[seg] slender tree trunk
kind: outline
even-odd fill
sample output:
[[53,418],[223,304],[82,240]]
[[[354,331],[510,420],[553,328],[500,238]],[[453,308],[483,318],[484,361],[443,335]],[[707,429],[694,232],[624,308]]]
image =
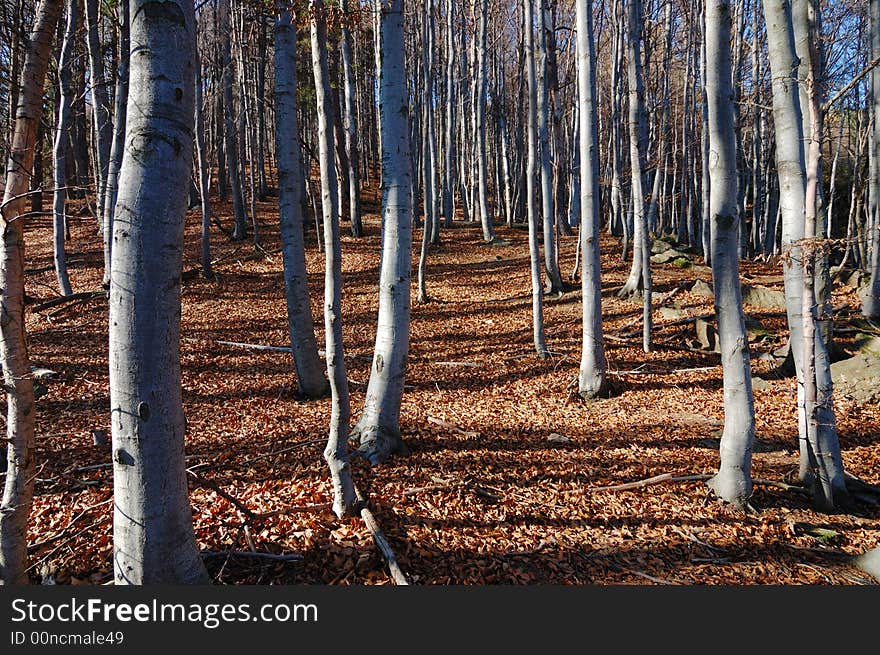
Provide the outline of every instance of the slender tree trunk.
[[58,64],[59,76],[59,102],[57,122],[53,151],[53,246],[54,266],[61,295],[66,296],[72,294],[66,263],[65,239],[67,184],[66,173],[69,136],[74,91],[71,71],[74,42],[81,20],[78,0],[68,0],[66,26]]
[[192,160],[196,52],[194,7],[185,0],[169,0],[157,6],[153,0],[131,0],[131,48],[127,151],[120,173],[119,192],[114,228],[113,273],[110,290],[110,394],[114,473],[114,567],[116,584],[205,583],[209,581],[194,538],[184,458],[185,419],[182,406],[179,350],[180,290],[184,225]]
[[34,392],[27,349],[24,294],[24,228],[23,223],[36,143],[37,124],[41,116],[44,84],[54,36],[63,5],[62,0],[41,0],[36,9],[33,29],[26,51],[18,89],[15,125],[6,172],[3,203],[0,207],[0,227],[2,231],[2,249],[0,253],[0,354],[7,406],[6,424],[7,466],[0,516],[0,584],[26,584],[27,530],[34,489],[35,461]]
[[815,423],[813,399],[816,382],[815,357],[803,357],[808,346],[814,354],[813,343],[806,346],[804,329],[808,322],[809,340],[814,333],[813,299],[804,297],[812,292],[812,282],[804,280],[803,270],[807,180],[801,112],[809,108],[801,108],[797,86],[792,77],[797,65],[792,27],[791,7],[788,0],[765,0],[764,6],[767,25],[769,57],[773,81],[773,109],[776,134],[776,151],[782,221],[782,247],[785,254],[784,279],[791,348],[798,379],[799,436],[803,453],[801,475],[807,482],[813,468],[822,484],[816,486],[816,500],[820,507],[834,506],[828,496],[828,488],[833,496],[846,497],[846,491],[843,467],[835,430],[833,440],[827,430],[820,431]]
[[540,156],[540,166],[543,230],[544,264],[548,286],[547,293],[552,295],[561,294],[563,290],[561,277],[556,254],[555,230],[557,209],[553,189],[553,165],[551,154],[549,119],[551,108],[549,88],[550,83],[549,76],[547,33],[545,0],[536,0],[538,19],[538,54],[540,71],[538,75],[537,110],[538,145]]
[[543,288],[541,277],[540,252],[538,238],[538,220],[537,195],[535,184],[538,142],[537,134],[538,124],[538,111],[537,88],[533,27],[534,21],[533,0],[523,0],[525,13],[525,40],[524,47],[526,55],[528,106],[527,113],[527,131],[528,135],[526,185],[526,199],[528,219],[530,262],[530,273],[532,297],[533,340],[537,356],[543,359],[549,356],[544,331],[543,308]]
[[[863,301],[862,314],[867,318],[876,320],[880,319],[880,221],[875,210],[871,231],[868,236],[870,255],[869,270],[871,274],[869,291]],[[872,169],[873,175],[871,189],[875,196],[880,196],[880,70],[876,67],[870,72],[872,127],[871,152],[872,160],[878,163]],[[873,61],[880,56],[880,0],[869,0],[871,57]],[[872,199],[875,206],[880,198]]]
[[309,398],[320,398],[326,396],[328,388],[318,350],[310,304],[305,253],[301,156],[299,148],[299,130],[297,116],[296,28],[289,1],[280,0],[275,27],[275,134],[278,178],[280,230],[289,336],[300,395]]
[[244,138],[243,133],[237,133],[233,100],[233,77],[231,51],[232,46],[231,37],[230,0],[222,0],[220,9],[219,28],[221,32],[221,80],[223,104],[223,116],[224,148],[233,202],[234,221],[233,240],[238,241],[247,239],[247,218],[245,212],[240,170],[240,160],[237,142]]
[[580,211],[579,232],[581,256],[582,322],[582,350],[578,381],[578,392],[585,399],[607,394],[606,362],[602,332],[599,233],[600,215],[599,166],[595,65],[592,18],[592,3],[587,0],[578,0],[576,4],[578,97],[580,172]]
[[330,470],[334,496],[333,508],[338,517],[355,515],[357,502],[351,474],[347,441],[350,424],[350,400],[344,355],[341,304],[341,254],[339,228],[339,216],[336,192],[336,169],[332,159],[334,150],[332,101],[327,59],[327,44],[325,10],[322,0],[310,0],[312,63],[315,81],[318,127],[318,141],[325,243],[324,321],[327,372],[331,391],[331,414],[327,446],[323,454]]
[[383,225],[377,332],[372,366],[363,412],[354,432],[360,435],[360,454],[372,464],[382,463],[395,453],[406,452],[400,436],[399,419],[409,345],[412,214],[411,175],[408,93],[405,68],[403,19],[404,0],[390,0],[382,4],[380,22],[379,112],[382,149],[382,219]]
[[[98,26],[100,18],[97,0],[84,0],[87,31],[87,40],[90,76],[90,92],[93,106],[94,132],[96,139],[97,173],[95,186],[96,208],[99,226],[103,228],[103,206],[113,132],[110,107]],[[110,239],[109,235],[105,234],[104,239]]]
[[103,285],[109,288],[112,262],[112,241],[113,223],[118,191],[118,178],[125,146],[127,114],[129,50],[130,49],[129,24],[130,19],[128,2],[120,2],[118,6],[120,25],[119,54],[114,102],[114,125],[105,193],[103,222],[105,238],[104,243],[104,272]]
[[750,362],[739,278],[739,229],[740,219],[737,194],[737,159],[733,109],[734,93],[731,78],[730,36],[731,32],[731,5],[725,0],[710,0],[706,6],[706,26],[705,37],[707,53],[706,88],[709,117],[709,148],[715,155],[710,162],[710,204],[708,208],[712,227],[712,266],[716,313],[723,370],[724,404],[724,423],[720,451],[721,464],[718,473],[707,483],[720,498],[739,507],[745,506],[752,492],[752,483],[750,474],[752,447],[754,436],[754,409]]
[[357,114],[355,104],[355,87],[352,56],[352,45],[351,24],[355,16],[350,12],[348,0],[342,0],[342,9],[344,13],[342,31],[341,48],[344,78],[344,117],[345,145],[348,161],[349,205],[351,229],[352,236],[359,238],[362,234],[360,199],[360,184],[358,160],[356,141],[358,132]]
[[195,67],[195,143],[198,168],[200,195],[200,203],[202,215],[200,247],[200,260],[203,278],[213,279],[211,259],[210,234],[211,208],[209,193],[210,189],[210,171],[207,160],[205,130],[203,115],[203,101],[201,63],[197,61]]

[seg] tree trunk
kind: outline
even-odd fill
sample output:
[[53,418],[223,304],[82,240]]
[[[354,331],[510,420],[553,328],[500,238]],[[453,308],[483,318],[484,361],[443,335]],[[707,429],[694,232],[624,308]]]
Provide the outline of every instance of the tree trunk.
[[113,273],[110,290],[110,394],[114,473],[114,567],[116,584],[207,583],[208,578],[194,537],[184,458],[185,421],[182,407],[179,347],[181,275],[184,225],[192,160],[196,52],[194,7],[185,0],[131,0],[131,47],[127,150],[120,173],[118,202],[114,226]]
[[530,262],[530,275],[532,298],[533,341],[537,356],[543,359],[549,356],[545,338],[543,314],[543,287],[541,279],[541,270],[537,223],[538,219],[537,196],[535,184],[538,142],[537,132],[538,112],[537,88],[533,26],[534,21],[533,0],[523,0],[525,16],[525,38],[524,47],[526,55],[528,106],[527,113],[527,131],[528,135],[526,183],[526,199],[528,219]]
[[327,446],[323,454],[331,472],[334,499],[333,508],[338,517],[356,515],[357,500],[351,475],[347,440],[350,423],[350,401],[344,356],[341,306],[341,254],[339,228],[339,216],[336,192],[336,170],[333,160],[334,145],[333,132],[334,127],[327,57],[325,10],[322,0],[312,0],[310,4],[312,64],[316,93],[318,132],[318,141],[325,243],[324,323],[327,371],[331,392],[331,414]]
[[738,209],[736,140],[733,111],[734,92],[731,77],[730,35],[731,31],[731,5],[724,0],[707,1],[705,38],[707,53],[706,88],[709,123],[709,148],[715,155],[710,162],[710,215],[712,235],[712,265],[714,296],[723,371],[724,415],[725,419],[720,448],[720,467],[718,473],[707,483],[720,498],[741,508],[745,506],[752,492],[752,483],[750,475],[752,447],[754,436],[754,409],[750,362],[739,276],[739,226],[741,218]]
[[25,212],[36,141],[37,124],[42,114],[43,89],[57,23],[63,7],[61,0],[41,0],[36,9],[33,31],[26,52],[17,94],[16,120],[7,167],[0,223],[2,230],[2,249],[0,253],[0,361],[6,393],[7,413],[6,419],[7,467],[0,516],[0,584],[26,584],[27,528],[34,490],[35,464],[34,391],[27,349],[24,294],[24,230],[22,216]]
[[66,263],[65,242],[67,183],[66,175],[69,144],[69,131],[71,127],[71,109],[74,93],[71,68],[76,35],[81,20],[78,0],[67,0],[67,18],[62,47],[58,62],[59,90],[59,105],[53,151],[53,248],[54,266],[61,295],[67,296],[72,294]]
[[108,288],[110,281],[112,258],[112,237],[114,215],[118,192],[118,177],[125,146],[127,112],[129,51],[130,47],[129,26],[129,6],[127,2],[120,2],[118,7],[120,23],[119,56],[116,80],[114,125],[105,193],[103,222],[105,238],[104,243],[104,272],[103,285]]
[[[871,231],[868,237],[871,255],[869,264],[870,278],[870,289],[863,302],[862,313],[867,319],[880,320],[880,220],[875,212]],[[872,127],[873,132],[871,143],[873,161],[878,163],[873,168],[872,192],[880,190],[880,70],[876,67],[870,72]],[[873,61],[880,56],[880,0],[869,0],[871,57]],[[877,206],[878,199],[873,199],[873,204]],[[880,197],[880,192],[873,194]]]
[[[113,137],[113,128],[109,101],[98,25],[100,20],[98,0],[84,0],[87,29],[87,40],[90,77],[89,91],[92,99],[93,109],[94,133],[96,138],[97,174],[95,182],[96,212],[101,227],[103,219],[103,206],[109,163],[111,144]],[[109,239],[110,235],[104,234],[104,240]]]
[[349,208],[352,237],[362,237],[362,231],[360,199],[360,183],[357,148],[357,137],[358,131],[357,114],[355,104],[355,87],[352,56],[352,45],[351,24],[355,15],[350,12],[348,0],[342,0],[343,20],[341,46],[344,80],[344,118],[345,146],[348,162],[348,182]]
[[[784,255],[784,281],[791,348],[798,380],[798,395],[799,435],[802,452],[801,476],[806,481],[811,478],[810,469],[818,470],[821,487],[829,486],[835,496],[846,497],[844,473],[835,428],[831,439],[830,429],[809,429],[814,420],[812,403],[807,396],[808,387],[813,388],[817,381],[815,369],[805,360],[804,327],[809,322],[809,331],[813,333],[814,323],[812,315],[813,299],[804,300],[805,290],[810,293],[812,289],[811,281],[805,282],[803,269],[806,204],[806,169],[802,125],[802,108],[799,101],[797,84],[792,81],[791,75],[797,64],[793,37],[791,7],[788,0],[765,0],[764,6],[767,26],[769,57],[773,82],[773,110],[776,135],[776,152],[782,222],[782,247]],[[828,498],[818,489],[816,499],[820,506],[827,504]],[[815,353],[811,343],[810,352]]]
[[581,255],[582,323],[582,350],[578,381],[578,393],[585,398],[593,398],[607,393],[606,364],[602,332],[599,232],[600,217],[599,166],[595,65],[592,19],[592,3],[587,0],[578,0],[576,4],[577,38],[577,54],[580,180],[580,211],[579,232]]
[[409,345],[412,217],[411,175],[408,93],[405,67],[403,22],[404,0],[390,0],[381,6],[380,31],[379,115],[382,150],[382,219],[383,225],[378,318],[374,356],[363,412],[354,432],[360,435],[360,454],[372,464],[382,463],[395,453],[405,452],[400,434],[399,419]]
[[299,393],[306,398],[320,398],[327,395],[328,385],[319,356],[310,304],[305,254],[302,205],[301,168],[297,114],[296,24],[292,19],[290,5],[283,0],[279,6],[280,15],[275,24],[275,134],[278,179],[280,230],[289,334]]

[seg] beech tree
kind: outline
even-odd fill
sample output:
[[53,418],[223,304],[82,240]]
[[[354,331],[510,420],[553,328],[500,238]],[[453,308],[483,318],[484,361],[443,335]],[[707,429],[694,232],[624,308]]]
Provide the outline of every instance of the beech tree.
[[731,4],[725,0],[716,0],[706,4],[706,45],[707,51],[706,94],[708,102],[709,149],[715,155],[710,158],[710,213],[712,240],[712,266],[714,297],[723,370],[724,400],[724,426],[720,448],[721,465],[719,471],[708,483],[719,497],[739,507],[745,506],[752,492],[752,483],[750,474],[752,446],[754,438],[754,411],[750,362],[739,276],[739,260],[740,216],[737,204],[737,164],[733,109],[730,42],[731,32]]
[[280,2],[275,27],[275,48],[274,59],[275,81],[275,134],[278,177],[279,217],[288,328],[299,393],[308,398],[324,397],[328,391],[328,385],[319,356],[309,296],[305,254],[302,206],[302,176],[297,113],[296,28],[290,3]]
[[114,580],[118,584],[207,583],[207,574],[194,538],[184,458],[185,421],[182,407],[179,338],[183,232],[193,155],[194,85],[196,60],[194,7],[188,0],[131,0],[130,90],[127,111],[126,153],[121,167],[113,238],[114,242],[110,294],[110,400],[114,490],[113,547]]
[[379,54],[379,114],[382,154],[382,253],[379,283],[378,321],[373,360],[363,411],[353,433],[359,436],[359,454],[373,464],[383,463],[392,455],[405,451],[398,424],[403,393],[410,334],[412,216],[413,210],[410,151],[409,110],[404,48],[404,0],[391,0],[380,5]]
[[34,391],[28,355],[25,320],[24,275],[24,218],[35,149],[37,126],[42,108],[43,89],[55,31],[63,6],[62,0],[40,0],[36,10],[34,24],[24,59],[17,97],[17,107],[0,216],[2,243],[0,254],[0,361],[2,366],[7,408],[6,422],[7,466],[0,515],[0,584],[20,584],[26,582],[27,530],[34,490],[35,464]]
[[576,0],[578,98],[580,179],[580,208],[579,233],[581,254],[582,326],[582,350],[578,381],[578,392],[583,398],[599,397],[607,391],[606,362],[602,332],[599,235],[600,211],[598,137],[596,104],[595,57],[592,20],[592,8],[587,0]]

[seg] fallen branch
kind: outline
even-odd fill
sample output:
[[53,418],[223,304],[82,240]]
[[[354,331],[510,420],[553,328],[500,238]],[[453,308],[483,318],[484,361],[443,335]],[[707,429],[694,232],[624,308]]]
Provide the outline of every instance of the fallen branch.
[[201,557],[215,557],[219,556],[240,557],[266,559],[276,561],[298,561],[303,559],[303,555],[299,554],[277,554],[261,552],[243,551],[204,551]]
[[240,511],[252,522],[256,517],[255,513],[246,506],[240,501],[220,488],[214,481],[204,478],[196,473],[191,469],[187,469],[187,473],[201,486],[211,490],[234,505]]
[[279,450],[266,453],[244,460],[241,464],[249,464],[271,456],[282,454],[303,447],[311,445],[323,444],[327,441],[323,439],[317,439],[315,440],[311,440],[300,442],[298,442],[287,447]]
[[39,303],[31,308],[33,312],[38,312],[67,303],[75,301],[89,300],[100,297],[106,297],[108,293],[104,290],[94,290],[90,291],[80,292],[65,296],[61,296]]
[[371,534],[376,545],[387,562],[392,578],[397,585],[406,586],[410,584],[406,576],[401,569],[396,559],[396,557],[374,516],[367,506],[367,500],[362,494],[359,489],[355,488],[356,495],[362,507],[360,514]]
[[587,491],[614,491],[625,490],[643,487],[670,481],[674,478],[671,473],[665,473],[660,475],[645,479],[633,482],[615,485],[596,487],[588,487]]
[[276,352],[283,352],[287,353],[292,352],[292,348],[289,346],[275,346],[259,344],[225,341],[217,340],[216,343],[232,347],[244,348],[252,350]]
[[480,365],[474,362],[456,361],[440,361],[436,362],[432,362],[432,364],[440,366],[459,367],[465,367],[476,368]]
[[49,545],[65,537],[70,529],[90,511],[108,503],[114,499],[110,498],[85,508],[73,518],[67,524],[59,533],[40,542],[34,543],[28,546],[28,550],[33,551],[45,546]]

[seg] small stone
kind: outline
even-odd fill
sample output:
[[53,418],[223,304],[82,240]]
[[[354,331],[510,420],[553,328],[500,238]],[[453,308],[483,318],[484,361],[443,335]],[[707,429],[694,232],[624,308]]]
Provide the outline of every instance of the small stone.
[[692,287],[690,292],[694,295],[702,297],[714,298],[714,293],[710,284],[702,280],[698,280]]
[[556,433],[552,433],[547,437],[547,441],[552,443],[559,444],[566,444],[571,442],[571,439],[561,434]]
[[753,390],[767,390],[772,388],[772,384],[768,381],[762,378],[758,377],[752,377],[752,386]]

